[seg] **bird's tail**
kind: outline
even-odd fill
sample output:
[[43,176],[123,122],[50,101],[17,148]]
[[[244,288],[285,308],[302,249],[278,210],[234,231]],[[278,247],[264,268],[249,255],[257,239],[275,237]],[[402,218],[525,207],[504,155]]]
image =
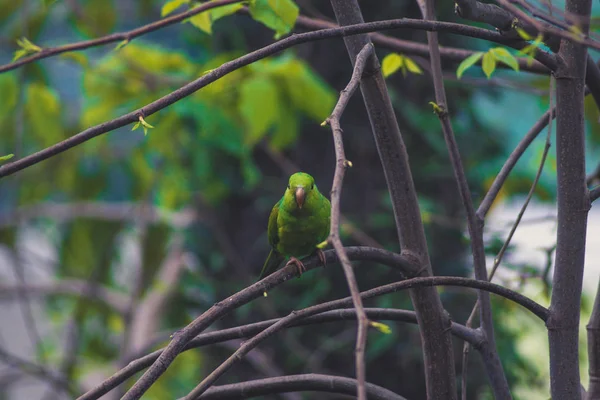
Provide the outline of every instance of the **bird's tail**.
[[284,257],[280,253],[273,249],[272,248],[266,260],[259,276],[258,280],[261,280],[275,271],[284,259]]

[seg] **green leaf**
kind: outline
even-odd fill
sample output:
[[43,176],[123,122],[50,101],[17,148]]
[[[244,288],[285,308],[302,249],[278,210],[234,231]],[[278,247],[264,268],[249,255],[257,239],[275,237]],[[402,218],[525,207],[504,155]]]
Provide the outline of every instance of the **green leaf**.
[[232,4],[211,9],[210,13],[213,24],[217,20],[224,17],[235,13],[239,10],[243,8],[243,4],[239,3],[235,3],[237,4]]
[[246,127],[246,143],[253,145],[262,139],[271,127],[277,121],[280,99],[277,84],[265,77],[261,77],[245,81],[240,88],[239,110],[244,120]]
[[34,44],[25,37],[20,38],[22,39],[17,39],[17,43],[20,48],[19,50],[15,51],[13,58],[13,62],[25,56],[42,51],[42,48]]
[[290,32],[294,26],[299,13],[299,7],[291,0],[254,0],[250,2],[249,9],[252,18],[262,23],[276,32],[275,39],[278,39],[282,36]]
[[[191,17],[184,21],[189,21],[190,23],[204,32],[212,35],[212,25],[211,16],[209,12],[202,12]],[[196,8],[200,6],[200,5],[193,7]]]
[[383,323],[372,321],[371,320],[370,325],[375,328],[381,332],[385,334],[391,334],[392,332],[391,328],[387,325]]
[[7,154],[9,155],[1,156],[0,157],[0,162],[3,162],[8,160],[14,157],[14,154]]
[[130,40],[126,39],[122,41],[115,47],[115,51],[117,51],[121,49],[126,46],[129,42],[129,41]]
[[66,52],[68,53],[60,54],[61,58],[72,61],[78,64],[82,67],[85,68],[89,65],[87,57],[83,53],[79,52]]
[[391,53],[386,55],[382,61],[382,72],[385,78],[391,75],[404,65],[405,57],[397,53]]
[[496,60],[492,52],[486,52],[483,57],[482,63],[482,67],[483,71],[489,80],[496,67]]
[[409,72],[413,73],[414,74],[423,74],[423,72],[421,68],[410,58],[406,56],[404,56],[404,63]]
[[161,9],[161,17],[164,17],[170,14],[178,8],[183,5],[189,3],[189,0],[171,0],[167,2],[166,2]]
[[507,65],[516,71],[519,71],[519,65],[517,60],[506,48],[500,47],[496,47],[498,48],[493,48],[489,50],[494,56],[496,60],[503,63]]
[[456,74],[457,74],[457,78],[460,79],[464,73],[468,69],[477,63],[481,58],[484,54],[483,52],[476,52],[468,57],[459,64]]

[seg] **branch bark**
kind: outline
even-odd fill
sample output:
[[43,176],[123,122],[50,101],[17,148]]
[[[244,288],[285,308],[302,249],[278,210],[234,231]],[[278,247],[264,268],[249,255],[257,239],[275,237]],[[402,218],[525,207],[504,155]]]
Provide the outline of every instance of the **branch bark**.
[[[175,358],[195,336],[215,321],[234,309],[262,296],[263,292],[298,275],[295,265],[290,265],[277,271],[261,281],[254,284],[218,303],[186,327],[177,333],[169,345],[157,356],[146,361],[142,368],[153,365],[136,383],[138,388],[136,394],[141,396],[166,369]],[[430,287],[442,285],[446,285],[484,289],[516,302],[529,310],[545,322],[549,311],[542,306],[522,295],[504,287],[487,282],[457,277],[428,277],[409,280],[393,283],[364,292],[360,295],[365,298],[375,297],[400,290],[409,289],[417,287]],[[358,260],[371,261],[405,270],[409,261],[401,256],[384,250],[359,247],[349,247],[345,249],[351,260]],[[77,400],[96,399],[109,391],[128,377],[141,369],[136,369],[129,375],[125,376],[117,374],[102,383],[91,391],[82,396]],[[317,255],[303,260],[305,267],[309,270],[321,264]],[[324,252],[328,265],[338,262],[337,256],[333,250]],[[339,300],[335,308],[346,307],[352,304],[350,297]]]
[[[316,31],[291,36],[226,63],[195,80],[151,103],[141,108],[111,120],[87,129],[67,139],[28,156],[0,166],[0,178],[13,174],[72,148],[95,137],[132,123],[137,123],[140,116],[147,117],[188,96],[200,89],[229,73],[254,62],[298,44],[335,37],[357,35],[374,31],[404,28],[438,31],[444,31],[455,34],[464,35],[506,44],[516,48],[527,46],[527,42],[509,40],[497,33],[489,30],[451,23],[427,21],[403,18],[404,19],[373,22]],[[536,59],[552,70],[556,69],[556,59],[554,55],[540,50],[536,52]]]
[[[459,150],[451,124],[442,73],[438,36],[436,32],[427,32],[430,55],[432,75],[436,101],[434,108],[440,120],[445,141],[460,196],[466,213],[468,230],[470,235],[475,277],[480,280],[488,281],[483,234],[483,221],[478,220],[475,211]],[[479,290],[478,295],[481,328],[485,338],[486,351],[482,353],[486,371],[491,383],[495,398],[500,399],[512,399],[507,381],[496,347],[491,306],[489,293]],[[436,18],[433,0],[419,0],[424,20],[435,20]]]
[[[357,384],[356,380],[350,378],[327,375],[315,374],[304,374],[300,375],[293,375],[271,378],[249,381],[233,384],[213,387],[200,397],[196,397],[196,399],[208,400],[213,399],[236,399],[271,395],[290,392],[307,391],[326,392],[330,393],[343,394],[351,396],[355,395],[355,389]],[[370,399],[381,400],[403,400],[405,398],[389,390],[371,383],[366,383],[366,391]]]
[[[581,295],[584,264],[587,218],[590,205],[589,192],[586,186],[585,165],[584,89],[585,83],[587,50],[582,44],[563,39],[558,56],[562,59],[556,72],[557,108],[557,132],[556,136],[558,224],[556,256],[550,312],[550,316],[547,322],[550,352],[551,395],[553,400],[581,399],[578,344]],[[581,16],[583,21],[589,21],[591,6],[591,0],[566,0],[565,11]],[[581,28],[585,35],[588,31],[589,23],[585,22]]]
[[[421,273],[427,276],[433,276],[421,216],[406,150],[381,71],[377,56],[372,56],[361,84],[361,90],[390,194],[402,253],[414,258],[421,269],[408,276],[414,276]],[[430,288],[411,291],[410,294],[419,322],[424,360],[427,397],[431,399],[453,399],[456,395],[453,349],[449,332],[450,320],[435,289]],[[339,26],[363,23],[362,13],[356,0],[330,0]],[[371,39],[366,35],[343,38],[351,60],[355,58],[359,51],[366,45],[371,45]]]

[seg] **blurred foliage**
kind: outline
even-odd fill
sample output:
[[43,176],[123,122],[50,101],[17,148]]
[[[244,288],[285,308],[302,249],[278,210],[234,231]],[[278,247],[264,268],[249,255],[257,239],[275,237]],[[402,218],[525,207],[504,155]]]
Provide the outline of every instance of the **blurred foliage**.
[[[37,241],[51,247],[54,255],[35,262],[57,279],[74,279],[111,290],[142,305],[151,294],[166,290],[161,274],[178,239],[183,238],[185,267],[173,294],[155,326],[161,333],[171,333],[220,300],[254,282],[267,253],[266,222],[271,207],[283,192],[288,175],[299,167],[315,176],[321,190],[328,193],[335,161],[329,130],[318,125],[328,116],[352,71],[341,39],[306,44],[235,71],[153,115],[143,117],[154,129],[130,131],[133,125],[100,136],[0,182],[0,212],[9,213],[22,206],[58,202],[69,205],[83,202],[119,204],[131,211],[119,216],[72,218],[50,215],[0,228],[0,241],[6,248],[22,251],[23,243]],[[250,0],[250,16],[235,14],[240,5],[218,8],[134,41],[55,57],[0,75],[0,154],[21,157],[148,104],[212,70],[291,31],[299,10],[293,0]],[[441,275],[468,275],[471,269],[462,211],[438,120],[427,104],[433,97],[430,79],[410,56],[393,53],[383,59],[390,93],[409,152],[435,272]],[[509,153],[530,126],[548,106],[548,96],[448,81],[449,107],[475,201],[480,200]],[[15,41],[24,37],[42,48],[129,29],[198,5],[198,1],[118,1],[38,2],[25,7],[22,0],[0,0],[0,33],[12,43],[0,49],[0,59],[8,63],[19,48]],[[399,250],[389,197],[362,101],[353,98],[342,120],[347,155],[354,165],[344,181],[343,212],[348,219],[341,236],[348,246],[374,241],[391,250]],[[123,359],[123,333],[131,322],[124,314],[96,300],[59,295],[51,297],[44,308],[51,327],[42,344],[53,363],[62,361],[61,340],[67,325],[74,322],[80,335],[76,345],[78,367],[65,372],[81,383],[100,371],[108,376]],[[353,376],[354,323],[350,322],[289,330],[258,349],[283,373],[335,371],[343,375]],[[401,323],[389,323],[392,333],[371,332],[367,351],[369,379],[410,398],[423,398],[424,389],[418,328]],[[347,285],[339,268],[311,272],[217,322],[216,327],[227,327],[284,315],[289,311],[347,295]],[[231,352],[214,345],[183,354],[146,396],[150,399],[182,396]],[[497,339],[510,383],[516,387],[542,387],[536,369],[515,343],[525,330],[504,323],[520,312],[509,302],[495,301]],[[543,138],[538,138],[517,165],[498,200],[527,193],[541,157]],[[386,1],[362,5],[366,20],[420,15],[415,3]],[[456,322],[466,321],[475,296],[461,291],[440,289],[442,300]],[[399,279],[396,273],[380,266],[357,262],[357,276],[362,289]],[[478,357],[473,355],[469,378],[469,398],[485,398],[487,383]],[[440,35],[442,45],[475,48],[511,66],[512,58],[469,39]],[[548,78],[495,70],[494,76],[512,79],[526,89],[548,91]],[[542,201],[554,200],[555,157],[550,156],[535,196]],[[242,363],[219,383],[264,376],[264,372],[251,363]],[[369,301],[369,306],[412,308],[407,293],[398,293]],[[130,204],[155,207],[161,219],[149,223]],[[495,255],[504,241],[503,234],[488,239],[488,254]],[[586,100],[586,119],[597,122],[599,114],[591,98]],[[598,150],[600,131],[596,123],[590,124],[591,149]],[[452,3],[440,5],[440,19],[453,20]],[[530,273],[544,266],[514,266],[513,270]],[[454,342],[458,372],[462,343]],[[172,213],[192,211],[182,223]],[[415,39],[410,31],[393,32],[404,39]],[[473,67],[467,74],[481,79],[483,71]],[[331,10],[320,4],[315,8],[331,17]]]

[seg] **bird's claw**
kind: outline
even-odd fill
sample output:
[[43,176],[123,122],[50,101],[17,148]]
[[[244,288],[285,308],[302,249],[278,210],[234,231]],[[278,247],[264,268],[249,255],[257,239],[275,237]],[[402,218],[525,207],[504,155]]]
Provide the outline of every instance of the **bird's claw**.
[[316,252],[324,268],[325,266],[326,268],[326,258],[324,253],[321,249],[317,249]]
[[302,262],[298,259],[295,257],[291,257],[287,264],[285,265],[293,264],[297,267],[298,271],[298,277],[300,277],[305,271],[306,273],[306,268]]

